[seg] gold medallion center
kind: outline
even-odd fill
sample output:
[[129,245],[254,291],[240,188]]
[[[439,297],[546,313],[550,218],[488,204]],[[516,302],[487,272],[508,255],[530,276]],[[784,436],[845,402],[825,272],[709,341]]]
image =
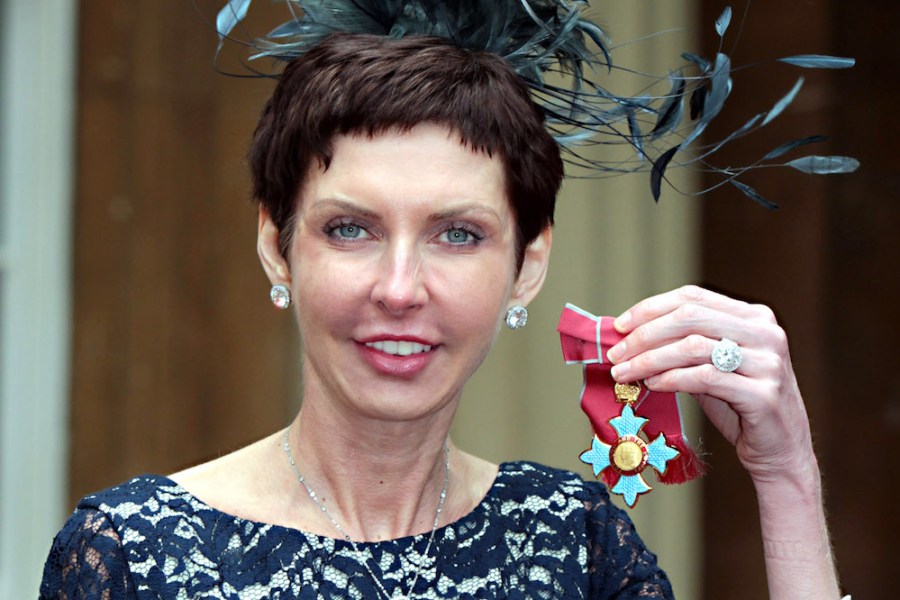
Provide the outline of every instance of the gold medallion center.
[[613,460],[616,466],[622,471],[632,471],[638,468],[643,461],[643,453],[641,447],[636,443],[632,441],[622,441],[616,448],[614,452]]

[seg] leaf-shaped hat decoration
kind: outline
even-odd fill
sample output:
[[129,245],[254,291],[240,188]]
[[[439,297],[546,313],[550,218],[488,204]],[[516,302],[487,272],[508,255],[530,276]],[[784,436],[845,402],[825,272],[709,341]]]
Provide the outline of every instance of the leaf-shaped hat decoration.
[[[766,113],[761,113],[721,140],[697,146],[696,141],[722,109],[733,88],[731,57],[720,51],[712,62],[693,53],[682,53],[684,65],[643,85],[644,90],[669,80],[668,93],[661,95],[620,96],[606,89],[601,79],[614,68],[612,48],[603,29],[582,14],[588,3],[582,0],[278,0],[285,5],[289,19],[262,38],[237,40],[252,49],[250,58],[271,57],[285,62],[301,55],[336,31],[400,37],[410,35],[442,36],[461,47],[492,52],[503,57],[531,90],[534,101],[544,112],[547,128],[560,145],[567,163],[588,169],[589,176],[604,176],[649,170],[652,197],[658,202],[669,166],[691,166],[720,175],[723,181],[697,193],[702,194],[730,181],[751,199],[767,207],[776,206],[750,187],[737,181],[744,172],[765,167],[790,167],[811,174],[847,173],[859,165],[853,158],[808,156],[784,164],[770,161],[796,148],[824,138],[814,136],[783,143],[753,164],[737,168],[720,168],[711,164],[710,157],[722,147],[770,123],[790,105],[802,87],[802,79]],[[245,18],[253,0],[229,0],[218,14],[219,50]],[[801,68],[839,69],[853,66],[854,59],[813,54],[782,57],[776,61]],[[633,148],[632,158],[623,160],[598,160],[585,155],[583,147],[619,144]],[[725,9],[715,23],[716,34],[723,39],[732,20],[731,7]],[[564,84],[547,82],[546,74],[562,73]],[[685,69],[696,71],[696,75],[684,76]],[[689,107],[690,119],[684,119],[685,108]]]

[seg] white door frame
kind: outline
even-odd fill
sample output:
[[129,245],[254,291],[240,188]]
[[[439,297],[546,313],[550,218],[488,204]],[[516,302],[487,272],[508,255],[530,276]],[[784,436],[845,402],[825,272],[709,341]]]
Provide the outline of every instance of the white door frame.
[[0,218],[0,598],[36,597],[43,563],[55,532],[59,529],[66,513],[70,338],[72,198],[77,16],[75,0],[6,0],[0,3]]

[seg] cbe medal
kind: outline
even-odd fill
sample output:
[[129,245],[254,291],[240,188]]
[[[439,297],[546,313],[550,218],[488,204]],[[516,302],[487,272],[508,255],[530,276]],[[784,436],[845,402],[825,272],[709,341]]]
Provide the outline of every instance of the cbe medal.
[[626,384],[617,383],[614,387],[617,401],[624,404],[620,415],[608,421],[618,435],[618,439],[611,445],[604,443],[595,434],[591,449],[582,453],[579,459],[592,466],[596,478],[606,469],[612,469],[619,475],[618,480],[611,488],[611,492],[622,495],[629,508],[636,504],[639,495],[649,492],[653,488],[642,478],[642,473],[649,464],[660,474],[665,473],[667,463],[679,455],[679,451],[666,445],[665,435],[661,432],[649,445],[639,434],[649,419],[635,416],[632,405],[637,402],[640,394],[641,387],[638,383]]
[[653,489],[644,479],[643,473],[649,466],[656,470],[658,481],[667,484],[682,483],[701,476],[704,470],[703,464],[688,444],[682,431],[680,414],[675,393],[656,392],[643,388],[639,383],[621,384],[614,381],[610,373],[612,365],[606,355],[609,349],[625,337],[614,328],[612,317],[599,317],[567,303],[558,326],[563,354],[567,364],[583,365],[584,381],[581,397],[581,407],[590,420],[594,434],[590,449],[580,454],[581,461],[591,465],[595,477],[602,477],[613,493],[622,495],[627,505],[633,508],[640,495]]

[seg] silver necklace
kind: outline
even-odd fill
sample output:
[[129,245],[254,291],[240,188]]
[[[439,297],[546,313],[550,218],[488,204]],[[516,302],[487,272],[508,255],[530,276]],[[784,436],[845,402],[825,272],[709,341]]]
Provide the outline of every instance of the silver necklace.
[[[310,498],[330,521],[334,527],[352,547],[358,558],[363,564],[385,600],[393,599],[368,563],[375,558],[370,551],[364,553],[329,512],[324,504],[320,502],[315,492],[306,481],[295,462],[289,440],[290,426],[285,430],[283,447],[295,476],[305,489]],[[450,468],[449,447],[445,440],[444,449],[445,459],[444,480],[434,521],[424,553],[425,558],[429,557],[435,535],[448,490]],[[400,596],[397,600],[404,600],[411,598],[421,573],[420,567],[416,566],[416,572],[408,593]]]

